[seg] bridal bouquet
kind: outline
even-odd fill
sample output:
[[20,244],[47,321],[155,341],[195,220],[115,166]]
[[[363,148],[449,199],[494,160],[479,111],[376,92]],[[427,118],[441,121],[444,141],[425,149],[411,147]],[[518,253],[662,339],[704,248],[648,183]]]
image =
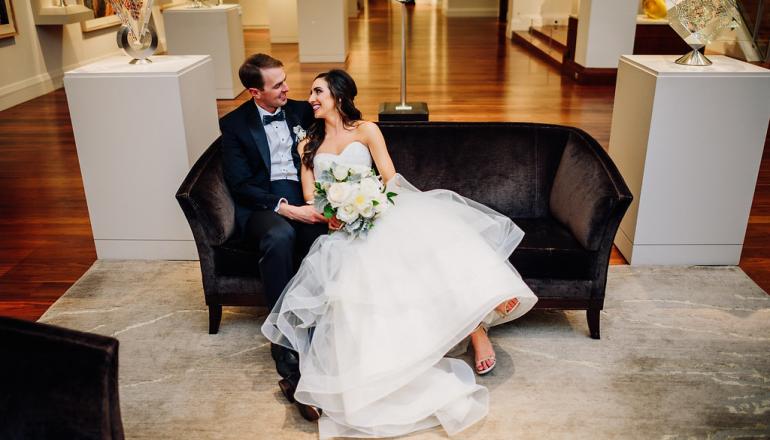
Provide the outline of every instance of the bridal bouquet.
[[347,166],[332,163],[330,167],[321,171],[315,183],[315,193],[314,206],[327,218],[337,217],[343,224],[341,229],[356,237],[364,235],[374,226],[375,220],[385,212],[397,194],[393,192],[387,192],[380,176],[376,175],[373,169],[366,167]]

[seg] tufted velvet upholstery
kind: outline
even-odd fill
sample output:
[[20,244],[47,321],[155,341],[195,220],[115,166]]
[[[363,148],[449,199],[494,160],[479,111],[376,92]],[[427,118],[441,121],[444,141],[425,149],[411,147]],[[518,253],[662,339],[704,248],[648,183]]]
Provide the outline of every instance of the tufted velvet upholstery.
[[118,390],[118,341],[114,338],[38,323],[0,317],[0,438],[10,440],[65,439],[122,440],[123,436]]
[[[620,221],[631,201],[631,195],[615,166],[601,147],[591,136],[576,128],[535,123],[468,123],[431,122],[427,123],[380,123],[381,128],[397,171],[422,190],[438,188],[450,189],[493,208],[510,217],[527,233],[510,260],[539,297],[538,308],[587,309],[591,336],[599,338],[599,312],[602,308],[610,250]],[[216,141],[197,162],[180,188],[177,197],[190,223],[199,250],[206,301],[210,308],[210,332],[217,332],[222,305],[262,305],[260,274],[254,263],[259,255],[244,248],[231,237],[233,229],[233,202],[222,179],[219,147]]]

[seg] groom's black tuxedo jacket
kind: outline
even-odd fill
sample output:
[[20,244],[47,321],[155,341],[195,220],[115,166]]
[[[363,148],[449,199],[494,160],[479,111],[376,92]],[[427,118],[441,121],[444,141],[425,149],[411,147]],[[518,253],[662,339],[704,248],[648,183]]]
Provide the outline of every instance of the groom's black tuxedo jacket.
[[[235,216],[238,229],[242,232],[251,214],[257,210],[274,210],[282,196],[271,193],[271,164],[269,144],[257,107],[253,100],[249,100],[220,119],[221,141],[223,156],[223,175],[235,202]],[[301,126],[306,132],[313,121],[312,107],[306,102],[290,100],[283,107],[288,127],[293,139],[292,156],[299,175],[300,159],[297,149],[298,140],[293,127]]]

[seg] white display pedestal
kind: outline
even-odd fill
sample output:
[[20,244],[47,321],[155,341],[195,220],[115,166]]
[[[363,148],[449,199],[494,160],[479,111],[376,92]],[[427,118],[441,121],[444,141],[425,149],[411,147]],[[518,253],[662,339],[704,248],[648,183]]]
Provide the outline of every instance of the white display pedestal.
[[609,152],[634,195],[634,199],[616,235],[615,244],[631,264],[720,265],[738,265],[770,117],[770,71],[753,65],[722,56],[709,56],[714,65],[705,67],[680,66],[673,62],[679,56],[640,55],[620,57],[611,130]]
[[238,77],[238,71],[245,58],[244,38],[239,5],[225,4],[224,5],[199,8],[191,8],[184,6],[166,9],[163,13],[166,32],[166,39],[169,55],[211,55],[214,65],[217,99],[232,99],[238,96],[244,89]]
[[326,0],[322,2],[315,0],[297,0],[299,31],[299,62],[304,63],[344,63],[347,57],[349,47],[348,32],[347,0]]
[[192,165],[202,153],[219,135],[212,59],[207,56],[153,56],[151,64],[130,65],[128,56],[112,57],[65,73],[64,82],[98,259],[197,259],[197,252],[190,228],[175,198],[175,193]]

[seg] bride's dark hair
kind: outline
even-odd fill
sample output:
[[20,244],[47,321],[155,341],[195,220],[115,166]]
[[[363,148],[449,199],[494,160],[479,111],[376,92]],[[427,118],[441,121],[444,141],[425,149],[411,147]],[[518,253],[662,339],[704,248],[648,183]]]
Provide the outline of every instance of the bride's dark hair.
[[[361,120],[362,114],[355,106],[353,101],[357,93],[357,88],[355,83],[351,76],[343,70],[338,69],[335,69],[319,74],[315,79],[323,78],[326,82],[331,96],[334,100],[336,109],[341,117],[344,127],[353,127],[355,122]],[[305,146],[301,162],[309,168],[313,169],[313,161],[318,149],[324,140],[325,136],[325,122],[321,119],[316,119],[309,129],[307,137],[308,141]]]

